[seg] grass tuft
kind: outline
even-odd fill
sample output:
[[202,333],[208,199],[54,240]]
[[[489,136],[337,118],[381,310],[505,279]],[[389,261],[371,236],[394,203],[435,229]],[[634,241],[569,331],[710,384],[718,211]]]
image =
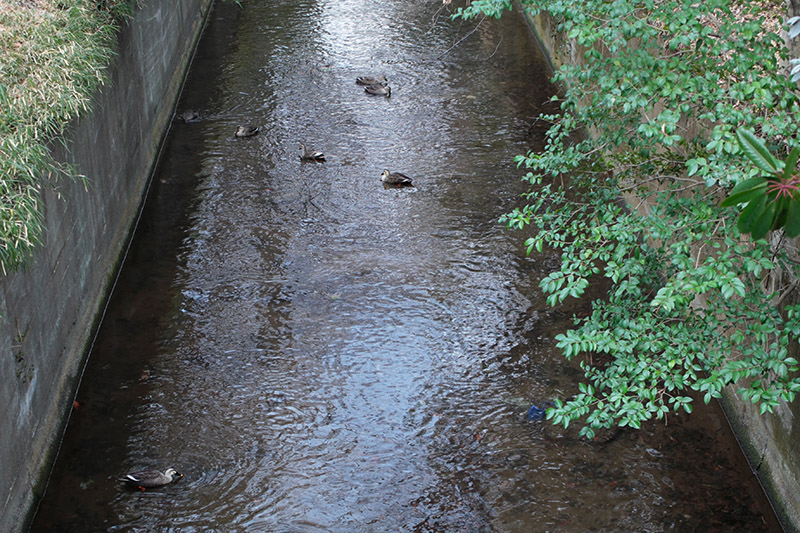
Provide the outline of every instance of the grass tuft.
[[33,250],[42,240],[43,226],[40,198],[42,188],[54,186],[58,179],[65,177],[76,179],[81,178],[75,169],[54,160],[47,145],[60,136],[71,121],[90,109],[93,92],[106,81],[106,68],[113,56],[112,43],[120,22],[132,13],[134,0],[0,0],[0,268],[4,274],[18,268],[31,257]]

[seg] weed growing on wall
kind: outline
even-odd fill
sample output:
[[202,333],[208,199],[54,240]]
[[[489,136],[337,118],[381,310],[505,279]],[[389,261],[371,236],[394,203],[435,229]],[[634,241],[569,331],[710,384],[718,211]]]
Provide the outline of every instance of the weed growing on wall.
[[[533,228],[527,251],[551,249],[561,253],[561,267],[540,282],[551,306],[582,295],[589,285],[605,278],[607,296],[592,302],[592,311],[556,340],[567,358],[581,357],[586,380],[573,397],[558,400],[547,416],[562,425],[581,419],[588,437],[594,429],[615,425],[635,427],[678,410],[692,411],[691,389],[707,400],[720,396],[722,388],[734,383],[743,397],[760,406],[761,413],[770,412],[782,401],[792,401],[800,387],[797,361],[791,356],[800,335],[800,306],[789,303],[798,275],[796,251],[780,228],[790,215],[772,216],[765,230],[751,238],[736,227],[741,208],[736,201],[720,205],[735,186],[763,173],[746,154],[736,132],[747,130],[752,138],[765,139],[764,149],[784,160],[798,144],[798,96],[795,84],[788,78],[789,68],[776,16],[761,3],[714,0],[691,2],[672,0],[523,0],[523,6],[534,13],[547,12],[559,25],[559,31],[574,41],[586,64],[560,66],[554,78],[564,89],[560,114],[543,117],[552,122],[544,151],[518,156],[519,165],[531,171],[524,177],[532,185],[526,204],[501,218],[511,229]],[[502,0],[476,0],[455,14],[468,18],[481,14],[497,16],[512,3]],[[751,230],[757,217],[750,216],[744,229]]]
[[23,264],[42,237],[42,219],[40,192],[61,176],[78,177],[74,170],[53,160],[47,145],[56,141],[71,120],[88,110],[93,92],[105,79],[105,68],[113,54],[111,44],[118,22],[131,13],[132,3],[127,1],[65,0],[0,0],[0,267],[4,273]]

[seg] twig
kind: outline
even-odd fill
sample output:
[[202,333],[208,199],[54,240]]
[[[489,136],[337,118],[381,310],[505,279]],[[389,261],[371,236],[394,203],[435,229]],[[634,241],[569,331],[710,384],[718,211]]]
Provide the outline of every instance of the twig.
[[441,55],[436,58],[436,60],[440,60],[451,51],[470,36],[477,31],[477,30],[486,18],[485,14],[475,27],[470,31],[466,35],[460,39],[449,48],[442,53]]
[[437,10],[431,18],[431,25],[426,32],[427,33],[434,29],[438,21],[441,12],[448,8],[448,3],[443,3]]
[[503,42],[503,36],[501,35],[494,52],[487,57],[483,59],[484,61],[489,59],[493,57],[497,52],[501,43]]
[[798,284],[800,284],[800,280],[795,279],[784,291],[778,298],[774,303],[774,307],[779,308],[788,295],[791,294]]

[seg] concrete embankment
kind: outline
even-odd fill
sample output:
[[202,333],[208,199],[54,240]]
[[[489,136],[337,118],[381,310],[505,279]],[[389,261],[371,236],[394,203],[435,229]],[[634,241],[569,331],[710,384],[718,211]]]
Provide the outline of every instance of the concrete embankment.
[[[800,449],[795,444],[800,436],[800,426],[794,426],[794,420],[800,420],[800,402],[782,403],[773,414],[761,415],[757,407],[745,401],[737,394],[735,385],[724,390],[720,403],[752,469],[759,479],[783,526],[788,531],[800,531],[800,499],[796,498],[800,490]],[[583,53],[575,43],[557,31],[557,24],[545,15],[528,18],[533,31],[554,68],[567,64],[579,64],[584,60]],[[637,198],[635,203],[647,206],[647,202]]]
[[165,133],[170,123],[183,79],[212,0],[148,0],[118,35],[115,60],[109,69],[110,82],[95,96],[93,111],[71,126],[65,140],[68,149],[56,148],[57,159],[73,164],[88,180],[88,187],[78,182],[61,183],[58,190],[44,190],[41,198],[45,215],[45,241],[27,267],[0,280],[0,384],[0,399],[4,407],[0,422],[0,485],[4,489],[0,503],[0,531],[20,531],[44,490],[46,481],[96,328],[142,202]]

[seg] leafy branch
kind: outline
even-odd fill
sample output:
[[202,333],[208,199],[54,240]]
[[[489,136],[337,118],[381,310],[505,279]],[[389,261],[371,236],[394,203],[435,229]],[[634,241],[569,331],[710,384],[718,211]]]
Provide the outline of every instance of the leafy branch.
[[[584,295],[590,286],[601,283],[606,295],[592,301],[592,311],[556,339],[566,358],[580,358],[586,379],[573,397],[559,400],[546,416],[563,426],[582,419],[584,435],[591,436],[596,428],[618,425],[640,427],[645,421],[692,409],[692,390],[706,401],[719,397],[724,387],[735,385],[740,395],[770,413],[781,401],[792,401],[800,387],[795,353],[800,335],[800,305],[786,305],[786,293],[796,285],[798,264],[791,248],[772,246],[763,236],[781,227],[787,236],[800,235],[800,215],[796,210],[799,181],[794,171],[800,151],[799,102],[794,83],[779,70],[788,55],[778,34],[764,26],[776,27],[781,14],[765,12],[758,5],[719,0],[700,2],[637,0],[523,0],[523,7],[531,14],[547,13],[583,56],[582,64],[560,66],[553,79],[564,88],[560,114],[539,117],[551,123],[543,150],[515,158],[531,187],[522,204],[500,218],[510,229],[531,231],[525,243],[528,253],[551,250],[561,254],[561,265],[539,283],[551,306]],[[498,15],[511,6],[503,0],[474,1],[457,16]],[[647,206],[622,207],[622,192],[633,193]],[[744,206],[737,224],[730,223],[733,205]],[[771,155],[787,146],[786,159]]]

